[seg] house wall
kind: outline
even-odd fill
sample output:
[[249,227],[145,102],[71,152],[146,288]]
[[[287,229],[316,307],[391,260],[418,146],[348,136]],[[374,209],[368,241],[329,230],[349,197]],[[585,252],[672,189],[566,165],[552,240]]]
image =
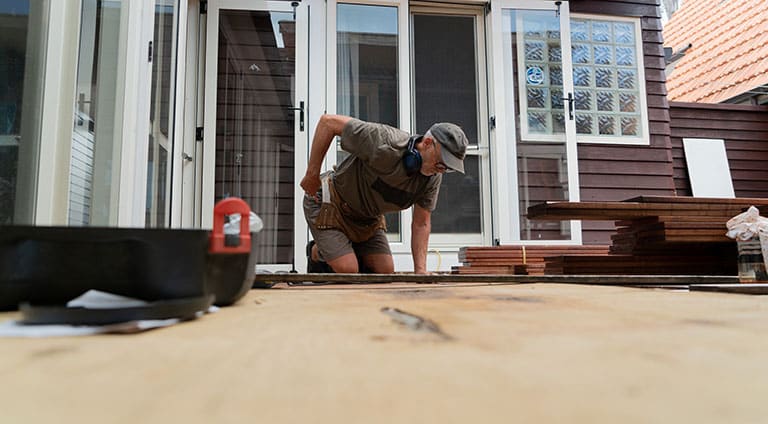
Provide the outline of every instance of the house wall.
[[[606,201],[622,200],[639,195],[674,195],[673,164],[671,149],[669,105],[666,98],[661,16],[655,0],[571,0],[570,5],[571,14],[583,13],[632,17],[640,17],[644,45],[643,49],[650,136],[650,145],[616,145],[580,143],[578,149],[579,163],[580,195],[582,201]],[[611,222],[583,221],[583,244],[600,244],[609,242],[614,226]]]
[[671,102],[670,107],[672,152],[674,167],[674,181],[677,195],[684,196],[692,195],[682,142],[682,138],[711,138],[724,140],[735,193],[736,197],[768,197],[768,106],[683,103]]

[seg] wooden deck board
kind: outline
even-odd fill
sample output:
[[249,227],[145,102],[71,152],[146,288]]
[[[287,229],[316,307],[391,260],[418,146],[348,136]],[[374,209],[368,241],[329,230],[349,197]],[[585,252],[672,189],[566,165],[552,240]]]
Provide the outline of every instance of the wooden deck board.
[[[5,423],[332,423],[535,423],[764,422],[768,382],[765,298],[761,296],[553,284],[501,285],[393,285],[331,286],[251,291],[240,303],[194,321],[135,335],[2,340],[0,403]],[[409,326],[382,312],[382,308],[397,309],[434,323],[449,339],[423,327]],[[1,313],[1,320],[17,318],[17,313]]]

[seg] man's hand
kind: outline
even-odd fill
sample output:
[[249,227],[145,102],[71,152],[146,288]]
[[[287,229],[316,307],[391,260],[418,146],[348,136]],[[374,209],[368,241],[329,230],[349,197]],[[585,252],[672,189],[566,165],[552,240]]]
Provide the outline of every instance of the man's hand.
[[308,196],[317,198],[317,193],[320,188],[321,184],[319,173],[307,173],[303,178],[300,185],[305,192]]

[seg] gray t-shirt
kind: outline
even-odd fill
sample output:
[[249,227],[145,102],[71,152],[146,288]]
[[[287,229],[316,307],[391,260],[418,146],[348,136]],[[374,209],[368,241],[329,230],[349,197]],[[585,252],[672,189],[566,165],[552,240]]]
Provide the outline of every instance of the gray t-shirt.
[[366,217],[375,217],[385,213],[403,210],[415,204],[430,211],[435,209],[441,181],[443,175],[425,176],[420,173],[408,177],[402,162],[402,157],[407,148],[410,135],[406,132],[386,125],[366,122],[357,119],[353,119],[344,126],[341,139],[341,147],[351,154],[335,170],[334,187],[344,201],[355,211]]

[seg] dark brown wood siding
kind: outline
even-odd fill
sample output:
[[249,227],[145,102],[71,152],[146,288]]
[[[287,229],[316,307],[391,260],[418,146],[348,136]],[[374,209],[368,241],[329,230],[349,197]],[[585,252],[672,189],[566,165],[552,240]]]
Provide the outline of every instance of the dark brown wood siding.
[[[670,136],[670,120],[664,72],[665,63],[663,51],[660,14],[656,0],[571,0],[570,5],[571,14],[585,13],[590,14],[640,18],[642,34],[650,135],[650,145],[580,144],[578,149],[581,201],[607,200],[621,200],[639,195],[674,195],[673,165]],[[588,244],[606,244],[614,228],[612,223],[583,221],[583,243]]]
[[711,138],[724,140],[736,197],[753,197],[768,198],[768,106],[682,103],[672,102],[670,106],[672,151],[674,164],[674,181],[678,196],[688,196],[692,195],[682,142],[682,138]]

